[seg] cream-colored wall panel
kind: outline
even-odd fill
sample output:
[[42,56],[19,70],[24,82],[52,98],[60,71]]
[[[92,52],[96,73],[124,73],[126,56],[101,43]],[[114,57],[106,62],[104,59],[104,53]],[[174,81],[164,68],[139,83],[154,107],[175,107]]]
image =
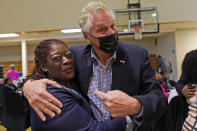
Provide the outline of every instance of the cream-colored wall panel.
[[[0,33],[19,32],[29,31],[48,30],[60,29],[69,28],[78,28],[78,19],[79,13],[86,3],[92,0],[13,0],[15,1],[7,0],[0,0],[0,19],[1,17],[0,26]],[[196,9],[197,1],[195,0],[141,0],[142,7],[158,7],[159,21],[160,23],[180,21],[186,21],[197,20],[197,7]],[[127,8],[127,0],[100,0],[108,5],[112,9]]]
[[176,48],[177,63],[177,67],[178,77],[181,75],[181,68],[182,62],[185,56],[185,54],[192,50],[197,49],[197,29],[189,29],[187,30],[178,30],[175,32]]
[[[80,11],[89,0],[1,0],[0,3],[0,20],[1,18],[0,25],[0,33],[19,32],[28,31],[49,30],[57,29],[72,28],[79,28],[78,23],[78,19],[79,13]],[[127,1],[125,0],[100,0],[102,1],[109,5],[110,9],[121,8],[126,8]]]
[[14,45],[10,46],[1,46],[0,49],[0,62],[11,61],[21,61],[21,46],[19,45]]
[[129,39],[121,40],[128,43],[135,43],[147,49],[150,54],[161,55],[161,56],[166,58],[170,61],[172,65],[172,69],[173,71],[171,75],[171,79],[175,80],[175,82],[178,78],[177,77],[177,70],[176,55],[175,40],[174,33],[168,33],[166,34],[161,36],[157,38],[144,38],[141,40],[137,40]]

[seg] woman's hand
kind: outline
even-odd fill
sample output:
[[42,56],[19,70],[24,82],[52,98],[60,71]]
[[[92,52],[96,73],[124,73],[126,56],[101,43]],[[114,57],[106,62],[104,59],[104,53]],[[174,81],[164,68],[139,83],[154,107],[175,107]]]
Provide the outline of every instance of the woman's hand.
[[182,93],[186,98],[190,98],[194,96],[196,91],[195,87],[191,85],[193,84],[190,83],[188,84],[186,84],[182,90]]

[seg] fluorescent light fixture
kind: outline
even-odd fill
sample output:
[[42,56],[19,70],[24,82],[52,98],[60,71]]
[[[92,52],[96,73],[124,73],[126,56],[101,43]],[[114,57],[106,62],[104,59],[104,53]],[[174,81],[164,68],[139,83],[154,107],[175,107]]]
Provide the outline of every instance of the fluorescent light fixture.
[[81,29],[68,29],[64,30],[61,30],[62,33],[76,33],[81,32]]
[[8,34],[0,34],[0,38],[15,37],[19,36],[19,35],[14,33],[10,33]]
[[154,13],[153,12],[152,17],[155,17],[156,15],[156,13]]
[[126,29],[123,29],[123,32],[128,32],[128,29],[124,28]]

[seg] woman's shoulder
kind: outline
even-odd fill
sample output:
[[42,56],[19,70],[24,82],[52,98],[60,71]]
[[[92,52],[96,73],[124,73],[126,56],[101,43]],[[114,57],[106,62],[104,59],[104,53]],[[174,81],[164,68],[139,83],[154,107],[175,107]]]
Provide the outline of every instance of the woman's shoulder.
[[73,89],[67,88],[61,85],[61,87],[60,88],[53,86],[47,86],[47,91],[57,98],[61,100],[62,98],[66,98],[75,99],[81,98],[81,95]]

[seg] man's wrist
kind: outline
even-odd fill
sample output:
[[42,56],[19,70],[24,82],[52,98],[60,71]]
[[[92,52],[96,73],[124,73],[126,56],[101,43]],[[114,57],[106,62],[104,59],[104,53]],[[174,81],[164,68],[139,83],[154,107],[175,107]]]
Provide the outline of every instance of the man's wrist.
[[134,115],[133,116],[137,118],[141,117],[143,113],[144,108],[143,107],[142,105],[141,110],[138,114]]
[[129,115],[129,116],[133,122],[139,126],[142,122],[143,120],[143,116],[144,108],[142,104],[141,106],[141,104],[138,100],[137,98],[137,100],[140,104],[140,110],[137,114],[131,115]]
[[130,104],[134,107],[132,107],[131,106],[132,112],[134,108],[135,109],[133,113],[133,114],[130,115],[137,115],[141,113],[142,111],[142,105],[138,99],[136,98],[134,98],[135,102],[136,103]]
[[143,121],[143,116],[144,108],[142,105],[141,112],[139,114],[133,115],[129,115],[129,116],[131,119],[133,123],[134,124],[138,126],[140,126]]

